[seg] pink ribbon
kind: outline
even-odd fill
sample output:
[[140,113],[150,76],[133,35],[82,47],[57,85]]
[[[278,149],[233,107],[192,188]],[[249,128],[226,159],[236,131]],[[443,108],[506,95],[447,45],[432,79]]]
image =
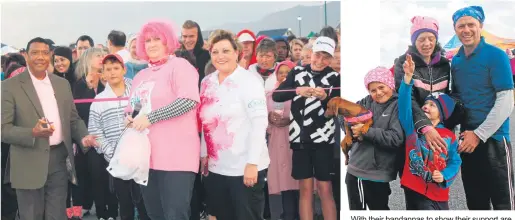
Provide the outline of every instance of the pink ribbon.
[[[79,103],[86,103],[99,102],[118,101],[123,101],[128,100],[128,97],[124,97],[120,98],[107,98],[89,99],[76,99],[75,98],[74,103],[78,104]],[[273,93],[282,92],[294,92],[297,90],[295,89],[289,89],[285,90],[276,90],[272,91]],[[335,87],[331,88],[322,88],[325,90],[338,90],[341,88],[339,87]]]

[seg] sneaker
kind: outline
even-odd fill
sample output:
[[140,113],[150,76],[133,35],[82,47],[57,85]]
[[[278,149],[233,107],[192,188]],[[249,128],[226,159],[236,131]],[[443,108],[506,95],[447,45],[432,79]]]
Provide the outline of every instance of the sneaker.
[[103,218],[99,218],[99,220],[106,220]]
[[115,219],[111,217],[109,218],[107,219],[109,220],[115,220]]

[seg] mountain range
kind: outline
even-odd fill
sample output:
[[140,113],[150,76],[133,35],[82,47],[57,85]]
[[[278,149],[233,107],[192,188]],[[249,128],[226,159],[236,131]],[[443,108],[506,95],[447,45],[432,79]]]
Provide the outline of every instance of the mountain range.
[[[231,32],[236,33],[244,29],[251,29],[256,35],[259,31],[273,29],[290,28],[293,33],[297,36],[299,35],[299,25],[298,16],[302,17],[301,26],[302,36],[307,36],[311,31],[318,32],[325,26],[324,15],[324,5],[322,2],[320,6],[303,6],[299,5],[295,7],[269,14],[266,16],[252,22],[240,23],[235,22],[231,23],[227,23],[219,26],[205,28],[205,31],[220,29],[230,30]],[[340,22],[340,2],[331,2],[327,1],[327,25],[336,28]]]

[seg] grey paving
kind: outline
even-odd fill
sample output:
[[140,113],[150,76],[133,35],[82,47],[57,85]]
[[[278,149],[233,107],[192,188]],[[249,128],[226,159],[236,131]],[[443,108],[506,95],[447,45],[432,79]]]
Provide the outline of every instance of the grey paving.
[[[467,210],[466,203],[465,195],[462,184],[461,175],[459,176],[451,187],[450,194],[450,199],[449,204],[451,210]],[[405,210],[405,204],[403,191],[400,187],[399,179],[396,181],[392,183],[391,182],[392,194],[390,197],[390,201],[389,205],[392,210]],[[515,113],[512,113],[510,120],[510,129],[511,143],[514,147],[515,131]],[[515,161],[515,153],[512,153],[513,158],[512,161]]]

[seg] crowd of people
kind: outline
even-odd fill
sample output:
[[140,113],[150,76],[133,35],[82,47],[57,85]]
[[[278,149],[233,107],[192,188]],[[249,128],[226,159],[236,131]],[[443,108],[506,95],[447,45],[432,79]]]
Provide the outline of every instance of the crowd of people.
[[[257,36],[250,30],[243,30],[236,34],[223,30],[216,30],[204,42],[200,25],[190,20],[183,23],[180,34],[169,21],[155,20],[145,24],[137,34],[128,38],[122,31],[114,30],[107,35],[107,46],[96,45],[90,36],[81,36],[71,46],[55,46],[52,40],[39,37],[32,39],[23,51],[1,57],[6,79],[2,81],[2,219],[82,219],[95,205],[96,217],[103,220],[161,219],[180,220],[195,219],[244,220],[281,219],[314,219],[313,204],[316,196],[320,200],[323,218],[327,220],[339,219],[340,184],[339,159],[339,125],[334,118],[324,118],[324,112],[330,98],[340,96],[340,66],[339,31],[326,26],[313,38]],[[115,154],[118,140],[126,127],[141,131],[147,130],[151,151],[147,186],[114,177],[106,169]],[[281,216],[271,216],[269,195],[280,195],[282,202]],[[73,103],[87,98],[89,102]],[[110,97],[117,101],[101,101]]]
[[469,6],[458,10],[452,16],[455,33],[463,45],[451,60],[446,59],[439,42],[439,23],[433,18],[425,16],[416,16],[411,19],[411,44],[406,52],[396,59],[394,68],[379,67],[370,71],[363,80],[370,95],[358,102],[372,112],[374,123],[366,133],[362,132],[363,123],[352,126],[353,135],[357,140],[351,151],[346,180],[350,210],[389,210],[390,183],[398,177],[405,194],[406,210],[449,210],[449,191],[460,169],[468,210],[515,210],[514,180],[509,122],[514,105],[513,55],[486,42],[481,33],[485,19],[485,14],[481,6]]
[[[340,95],[340,61],[339,30],[326,26],[312,39],[277,36],[256,36],[251,30],[243,30],[235,35],[227,30],[216,30],[204,42],[200,25],[188,19],[178,33],[168,21],[149,21],[135,35],[128,38],[122,31],[112,30],[107,37],[108,46],[95,45],[93,39],[86,35],[79,37],[74,45],[55,47],[52,40],[38,37],[29,41],[25,50],[2,57],[2,71],[6,79],[2,83],[2,216],[8,219],[82,219],[95,204],[97,219],[204,219],[313,219],[314,194],[319,198],[324,220],[339,219],[340,201],[340,161],[339,138],[342,119],[323,117],[328,101]],[[515,193],[509,120],[514,104],[515,59],[511,49],[504,51],[486,42],[480,33],[486,16],[480,6],[471,6],[457,10],[452,17],[455,32],[463,45],[450,61],[439,44],[439,22],[429,16],[415,16],[411,21],[411,44],[407,52],[396,59],[394,68],[377,67],[364,76],[364,84],[370,95],[357,102],[372,112],[374,124],[364,133],[361,124],[354,124],[351,129],[355,140],[351,151],[345,179],[350,210],[389,210],[390,182],[399,177],[405,193],[406,210],[449,210],[449,190],[460,169],[468,207],[472,210],[515,210]],[[148,185],[113,177],[106,169],[115,153],[118,139],[125,127],[147,132],[151,150]],[[269,195],[281,195],[282,216],[271,216]],[[73,103],[79,99],[92,99],[86,103]],[[100,101],[105,98],[119,99],[115,101]]]

